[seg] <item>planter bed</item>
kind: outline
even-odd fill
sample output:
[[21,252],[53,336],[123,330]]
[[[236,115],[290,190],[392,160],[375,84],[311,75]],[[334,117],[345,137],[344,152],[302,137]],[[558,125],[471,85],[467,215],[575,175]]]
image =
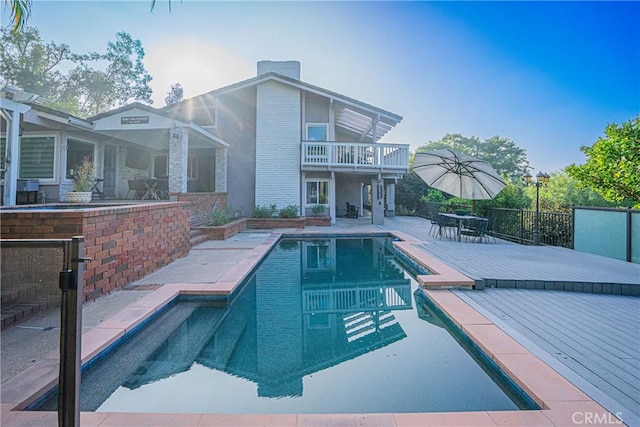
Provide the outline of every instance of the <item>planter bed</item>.
[[305,221],[305,225],[308,226],[327,226],[327,227],[331,225],[331,218],[326,216],[324,217],[306,217]]
[[204,234],[211,240],[225,240],[242,231],[249,229],[262,229],[285,228],[290,228],[303,229],[307,226],[330,226],[330,217],[300,217],[298,218],[245,218],[220,226],[207,226],[205,225],[192,228],[200,231]]

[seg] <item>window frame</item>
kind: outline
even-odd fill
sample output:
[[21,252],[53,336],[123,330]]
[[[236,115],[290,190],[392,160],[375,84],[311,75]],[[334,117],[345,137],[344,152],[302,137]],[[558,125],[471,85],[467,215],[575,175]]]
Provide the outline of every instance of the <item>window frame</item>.
[[[305,141],[316,142],[327,142],[329,139],[329,124],[327,123],[316,123],[310,122],[312,123],[306,123],[305,132]],[[309,135],[309,132],[310,128],[314,128],[316,127],[323,127],[325,132],[325,134],[324,139],[319,140],[317,139],[311,139]]]
[[[329,186],[330,180],[327,178],[309,178],[305,180],[304,192],[305,191],[304,197],[305,203],[305,207],[312,207],[318,205],[329,206]],[[308,184],[315,183],[317,187],[317,194],[315,197],[316,202],[309,202],[309,188]],[[320,201],[321,191],[321,184],[325,184],[326,192],[326,203],[321,203]]]
[[[50,132],[30,132],[30,133],[20,136],[18,146],[20,161],[16,163],[18,168],[17,173],[17,179],[37,179],[40,184],[50,185],[53,184],[58,184],[59,156],[60,148],[59,144],[60,136],[58,133]],[[53,138],[53,152],[52,177],[48,178],[44,178],[22,177],[22,169],[20,162],[22,158],[23,140],[31,138]],[[6,133],[1,133],[0,137],[6,144],[7,138]],[[4,157],[6,151],[2,150],[0,157]]]
[[68,181],[73,181],[73,178],[69,174],[70,168],[68,163],[69,161],[68,154],[69,156],[69,142],[72,141],[72,142],[92,146],[93,152],[90,160],[93,162],[96,173],[98,172],[98,165],[96,161],[97,157],[97,143],[79,138],[71,137],[67,137],[65,145],[65,154],[64,158],[65,168],[63,179],[65,179]]

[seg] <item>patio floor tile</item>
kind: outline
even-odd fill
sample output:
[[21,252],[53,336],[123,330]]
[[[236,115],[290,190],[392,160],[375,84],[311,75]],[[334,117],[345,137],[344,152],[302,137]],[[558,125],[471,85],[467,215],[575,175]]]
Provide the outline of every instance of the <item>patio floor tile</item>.
[[199,427],[212,426],[229,426],[227,427],[241,426],[245,427],[264,426],[291,427],[296,426],[297,418],[297,414],[204,414],[198,424]]
[[481,324],[468,324],[463,326],[462,329],[484,352],[493,357],[498,354],[525,354],[530,353],[524,347],[493,324],[489,325]]
[[169,414],[113,413],[109,413],[107,417],[101,422],[100,427],[129,427],[133,426],[140,427],[197,427],[202,414]]
[[298,421],[297,426],[312,427],[333,427],[370,426],[378,426],[385,427],[394,425],[394,419],[392,414],[386,414],[383,413],[379,414],[316,414],[310,415],[302,414],[298,415]]
[[481,427],[488,426],[493,427],[497,425],[487,412],[461,412],[459,413],[428,413],[394,414],[397,427],[435,426],[440,427],[455,427],[468,426]]
[[553,427],[554,425],[549,418],[544,415],[543,411],[535,410],[530,411],[493,411],[489,412],[489,415],[498,426],[521,427]]

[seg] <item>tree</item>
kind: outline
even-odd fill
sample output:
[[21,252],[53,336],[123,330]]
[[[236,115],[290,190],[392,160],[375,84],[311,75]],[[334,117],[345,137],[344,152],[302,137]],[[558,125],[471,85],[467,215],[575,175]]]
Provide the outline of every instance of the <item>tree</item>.
[[113,107],[125,104],[131,100],[136,100],[151,103],[151,89],[148,84],[151,79],[143,64],[144,52],[140,40],[135,40],[126,32],[117,33],[115,42],[109,42],[105,53],[74,54],[66,44],[44,43],[37,29],[28,27],[18,33],[2,27],[2,37],[0,47],[0,76],[10,84],[18,86],[25,91],[35,93],[51,101],[51,106],[82,117],[94,115]]
[[167,92],[167,97],[165,97],[165,104],[168,105],[174,104],[183,100],[184,98],[184,91],[182,86],[180,83],[176,83],[171,86],[169,92]]
[[418,148],[418,151],[428,151],[445,148],[448,148],[489,162],[500,175],[514,182],[520,181],[528,167],[528,163],[525,150],[519,147],[512,140],[498,136],[492,137],[483,141],[476,137],[465,137],[460,134],[448,134],[437,141],[431,141],[424,145]]
[[4,0],[5,9],[7,8],[11,9],[10,19],[13,24],[13,32],[16,33],[23,30],[24,26],[25,26],[31,11],[31,0]]
[[635,119],[631,119],[620,126],[614,123],[606,126],[604,136],[599,138],[591,147],[584,146],[580,149],[587,155],[587,162],[583,165],[572,164],[566,168],[569,175],[579,181],[583,187],[591,188],[602,195],[608,201],[621,203],[630,202],[640,205],[640,114]]
[[[81,64],[70,72],[69,77],[70,83],[75,83],[75,93],[79,94],[82,115],[94,115],[116,106],[124,105],[131,100],[137,100],[151,104],[152,89],[148,85],[152,79],[146,70],[142,61],[145,53],[140,40],[134,40],[127,32],[118,32],[116,36],[116,42],[108,42],[106,54],[92,54],[80,56]],[[89,67],[86,62],[107,60],[106,70],[100,70]]]
[[[572,206],[580,206],[611,207],[616,205],[607,201],[599,194],[588,188],[582,188],[577,180],[569,176],[566,170],[556,172],[552,172],[550,180],[539,192],[540,209],[546,211],[570,211]],[[530,209],[534,209],[536,186],[530,186],[525,189],[525,193],[531,201]]]
[[2,28],[0,48],[0,74],[8,83],[18,85],[25,91],[35,93],[45,98],[53,100],[59,98],[59,90],[64,84],[64,77],[57,67],[71,60],[71,52],[68,45],[43,42],[37,29],[33,28],[27,28],[21,33],[12,32],[7,28]]
[[482,216],[486,216],[490,208],[519,209],[524,209],[530,207],[531,201],[525,192],[523,184],[508,182],[506,182],[506,186],[494,199],[486,200],[477,200],[476,205],[477,213]]

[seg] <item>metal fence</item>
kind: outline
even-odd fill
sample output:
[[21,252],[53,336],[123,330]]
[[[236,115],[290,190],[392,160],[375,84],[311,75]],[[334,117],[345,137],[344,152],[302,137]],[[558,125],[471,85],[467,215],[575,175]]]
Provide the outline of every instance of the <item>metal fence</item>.
[[[498,238],[523,244],[533,244],[534,239],[536,211],[532,210],[496,208],[488,208],[487,217],[494,219],[491,230],[487,233]],[[540,211],[539,216],[539,228],[540,244],[573,248],[573,218],[571,213]],[[434,220],[438,212],[461,210],[472,211],[472,203],[467,204],[453,205],[434,202],[427,202],[420,199],[419,194],[411,193],[397,193],[396,198],[396,214],[417,216]]]
[[[493,228],[490,233],[498,238],[516,242],[522,244],[533,244],[534,240],[535,224],[536,212],[531,210],[495,208],[488,209],[488,218],[495,218]],[[571,213],[541,211],[539,214],[539,228],[540,244],[573,248],[573,219]]]
[[430,219],[435,219],[438,212],[452,212],[456,210],[461,210],[472,211],[472,204],[448,204],[436,202],[429,202],[421,200],[419,194],[415,193],[397,193],[395,199],[397,215],[414,216]]

